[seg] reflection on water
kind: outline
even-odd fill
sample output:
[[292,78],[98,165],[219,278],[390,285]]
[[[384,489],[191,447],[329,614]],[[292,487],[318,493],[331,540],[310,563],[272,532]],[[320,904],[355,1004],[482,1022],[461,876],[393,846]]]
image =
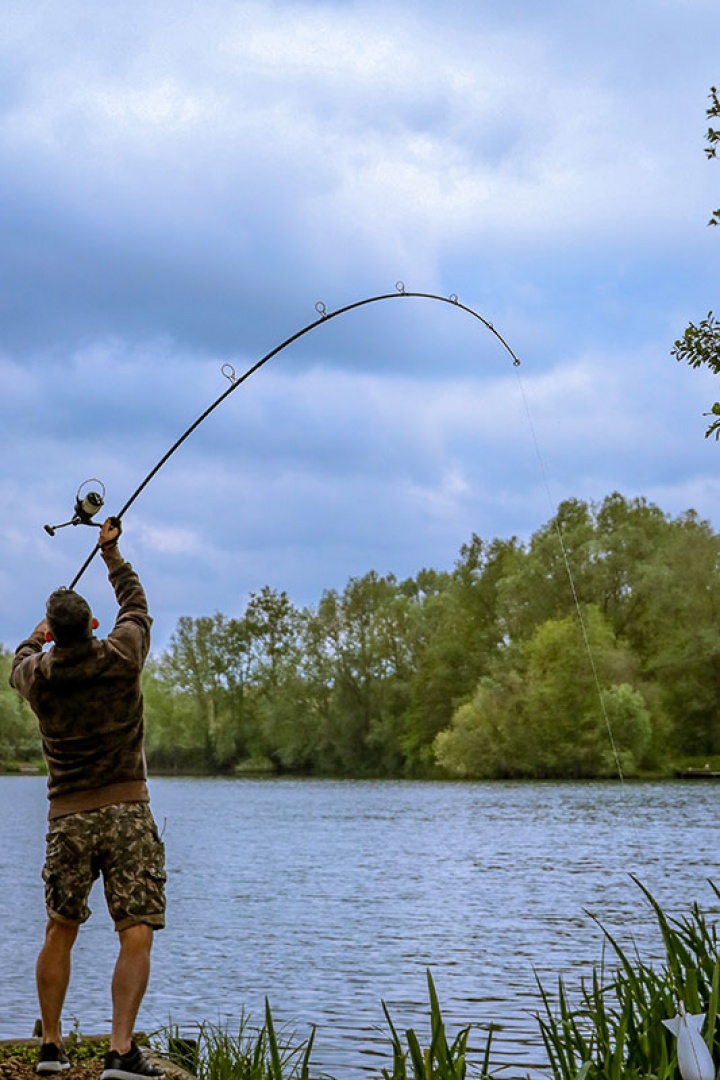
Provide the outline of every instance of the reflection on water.
[[[303,1037],[317,1024],[315,1066],[345,1080],[375,1077],[392,1062],[381,1003],[384,999],[399,1031],[412,1026],[425,1036],[428,1020],[426,969],[431,969],[450,1035],[469,1022],[479,1025],[471,1045],[483,1046],[486,1025],[498,1025],[493,1060],[507,1078],[542,1074],[543,1053],[535,1017],[540,1005],[535,973],[551,991],[562,973],[571,987],[600,959],[602,936],[590,913],[625,943],[635,939],[645,960],[661,958],[661,945],[650,908],[629,875],[637,875],[670,914],[685,914],[694,900],[712,914],[718,902],[706,879],[715,879],[718,788],[711,782],[652,784],[483,784],[155,779],[151,783],[153,811],[164,833],[168,863],[169,927],[156,937],[151,981],[139,1022],[145,1031],[172,1023],[184,1029],[201,1020],[237,1022],[243,1010],[259,1025],[267,995],[275,1018]],[[0,776],[0,811],[4,825],[0,859],[0,898],[7,927],[0,944],[0,1038],[30,1035],[37,1012],[33,970],[44,922],[41,880],[45,807],[43,779]],[[109,1026],[109,979],[116,946],[98,885],[90,902],[95,914],[79,937],[65,1013],[66,1030],[77,1020],[83,1032],[106,1031]]]

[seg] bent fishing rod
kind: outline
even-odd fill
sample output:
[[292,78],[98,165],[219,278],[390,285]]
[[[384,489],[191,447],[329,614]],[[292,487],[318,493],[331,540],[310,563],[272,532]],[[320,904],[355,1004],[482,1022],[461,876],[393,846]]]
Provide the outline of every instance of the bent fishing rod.
[[[321,300],[315,306],[318,317],[291,335],[249,367],[244,373],[238,376],[232,364],[223,364],[221,371],[231,384],[189,426],[158,461],[138,486],[115,517],[119,523],[139,496],[169,459],[199,426],[236,390],[273,358],[299,339],[332,320],[353,310],[384,301],[405,298],[413,298],[440,302],[456,307],[479,321],[494,335],[511,357],[516,368],[521,362],[508,343],[491,322],[471,307],[460,302],[458,295],[452,294],[448,297],[432,293],[407,291],[404,282],[398,280],[395,292],[367,297],[329,312]],[[101,481],[92,479],[84,482],[78,489],[73,517],[68,521],[56,526],[46,525],[45,530],[52,536],[58,528],[68,525],[99,525],[92,520],[104,504],[105,489]],[[99,550],[97,543],[67,588],[74,589]],[[100,485],[102,492],[95,490],[91,485]]]

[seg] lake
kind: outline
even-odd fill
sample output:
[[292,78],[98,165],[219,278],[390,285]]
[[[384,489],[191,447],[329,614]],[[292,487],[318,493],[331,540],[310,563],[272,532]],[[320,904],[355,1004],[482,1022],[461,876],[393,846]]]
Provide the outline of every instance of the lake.
[[[535,974],[552,990],[560,973],[574,986],[601,958],[602,934],[588,911],[625,944],[635,941],[646,961],[662,958],[661,942],[651,910],[630,875],[636,875],[671,915],[684,915],[695,901],[714,918],[719,906],[708,881],[717,878],[718,785],[711,781],[652,783],[450,783],[152,778],[152,807],[167,846],[168,928],[156,935],[151,980],[137,1025],[147,1032],[172,1024],[188,1032],[197,1021],[226,1022],[236,1031],[242,1010],[259,1027],[267,995],[276,1021],[304,1038],[316,1024],[315,1073],[324,1070],[342,1080],[369,1080],[391,1065],[390,1041],[380,1002],[385,1001],[398,1030],[413,1026],[425,1037],[428,1017],[426,970],[431,969],[450,1035],[466,1024],[499,1025],[492,1061],[505,1077],[542,1076],[544,1056],[535,1015],[541,1010]],[[6,924],[0,943],[0,1038],[29,1037],[37,1014],[33,967],[45,924],[41,878],[46,808],[44,777],[0,777],[3,842],[0,848],[0,899]],[[90,898],[93,916],[79,934],[63,1026],[90,1034],[110,1030],[110,974],[117,947],[99,884]],[[471,1045],[485,1045],[481,1029]]]

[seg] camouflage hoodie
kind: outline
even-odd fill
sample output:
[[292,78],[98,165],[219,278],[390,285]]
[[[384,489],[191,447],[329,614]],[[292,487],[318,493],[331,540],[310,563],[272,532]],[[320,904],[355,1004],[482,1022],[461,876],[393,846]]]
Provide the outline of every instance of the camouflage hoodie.
[[16,649],[9,681],[29,703],[38,719],[48,774],[49,819],[122,802],[148,801],[145,755],[141,674],[149,650],[151,622],[144,591],[135,571],[115,549],[107,553],[108,575],[120,608],[113,630],[106,639],[89,639],[71,647],[54,646],[44,653],[45,636],[40,624]]

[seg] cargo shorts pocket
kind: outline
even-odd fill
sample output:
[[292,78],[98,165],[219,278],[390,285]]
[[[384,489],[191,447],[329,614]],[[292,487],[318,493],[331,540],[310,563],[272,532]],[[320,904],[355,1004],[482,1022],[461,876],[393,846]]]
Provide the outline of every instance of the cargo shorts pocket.
[[138,814],[139,822],[131,837],[127,837],[121,855],[115,858],[105,877],[105,892],[109,911],[117,929],[121,930],[136,923],[146,923],[156,928],[164,927],[166,874],[164,845],[160,839],[155,824],[150,815]]
[[45,889],[45,902],[48,916],[64,922],[81,923],[86,921],[92,913],[87,902],[95,875],[91,860],[79,844],[58,830],[51,830],[46,836],[46,857],[42,872]]

